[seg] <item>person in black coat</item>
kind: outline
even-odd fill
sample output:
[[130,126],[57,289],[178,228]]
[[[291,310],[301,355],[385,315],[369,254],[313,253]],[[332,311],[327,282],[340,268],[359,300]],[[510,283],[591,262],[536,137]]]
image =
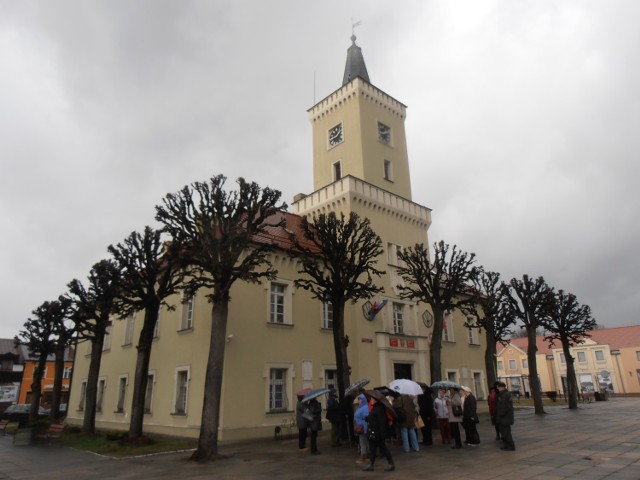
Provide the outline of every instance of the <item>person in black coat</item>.
[[478,445],[480,441],[479,435],[476,426],[478,422],[477,409],[477,402],[475,397],[469,387],[463,386],[462,391],[465,398],[463,404],[463,427],[465,431],[465,444],[472,446]]
[[384,455],[389,464],[384,470],[389,471],[395,470],[394,461],[386,445],[386,439],[389,433],[389,422],[384,405],[375,399],[372,399],[373,405],[368,417],[367,435],[369,442],[369,451],[370,457],[368,465],[362,471],[373,471],[378,449],[381,455]]
[[502,450],[515,450],[515,446],[511,434],[511,426],[514,422],[514,412],[511,395],[506,389],[506,384],[503,382],[498,382],[497,385],[498,394],[496,399],[495,410],[495,423],[499,426],[500,434],[503,443]]
[[432,432],[432,424],[434,413],[433,397],[430,388],[427,386],[422,386],[423,394],[418,396],[417,398],[419,409],[419,413],[425,425],[421,430],[422,436],[422,443],[425,445],[433,445]]

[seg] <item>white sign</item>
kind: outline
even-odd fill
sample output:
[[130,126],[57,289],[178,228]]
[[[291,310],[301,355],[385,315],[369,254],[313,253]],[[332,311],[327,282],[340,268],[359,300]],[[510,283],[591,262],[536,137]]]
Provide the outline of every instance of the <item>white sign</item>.
[[17,402],[19,386],[15,385],[0,385],[0,402],[9,402],[13,403]]

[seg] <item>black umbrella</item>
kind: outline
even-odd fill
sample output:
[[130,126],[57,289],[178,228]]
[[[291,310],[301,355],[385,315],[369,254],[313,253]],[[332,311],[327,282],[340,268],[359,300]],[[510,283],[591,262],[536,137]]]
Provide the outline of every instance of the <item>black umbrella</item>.
[[377,401],[383,404],[383,405],[392,415],[395,419],[396,415],[395,410],[384,394],[379,390],[367,390],[363,393],[368,397],[373,398]]

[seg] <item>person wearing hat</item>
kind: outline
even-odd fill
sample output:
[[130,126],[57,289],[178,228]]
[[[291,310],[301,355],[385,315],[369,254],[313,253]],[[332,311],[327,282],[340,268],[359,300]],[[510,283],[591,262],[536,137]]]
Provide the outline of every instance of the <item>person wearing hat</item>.
[[343,414],[336,393],[335,389],[331,388],[328,395],[326,418],[331,423],[331,447],[340,447],[341,445],[340,437],[343,418]]
[[508,450],[512,451],[516,449],[511,434],[511,426],[514,422],[514,412],[511,395],[506,389],[506,384],[500,380],[496,385],[497,386],[498,394],[496,400],[495,409],[496,423],[499,427],[500,435],[503,443],[502,450]]
[[462,386],[461,389],[464,396],[463,407],[463,427],[465,431],[465,444],[471,446],[475,446],[479,445],[480,441],[479,435],[476,426],[478,422],[477,411],[477,401],[470,388],[466,386]]

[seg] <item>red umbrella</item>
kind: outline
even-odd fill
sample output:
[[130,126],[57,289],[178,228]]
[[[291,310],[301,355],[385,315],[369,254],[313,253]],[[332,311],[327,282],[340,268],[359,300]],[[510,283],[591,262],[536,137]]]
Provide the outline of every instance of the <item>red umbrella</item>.
[[386,397],[385,397],[383,393],[377,390],[367,390],[363,393],[368,397],[373,398],[377,401],[383,404],[383,405],[395,419],[396,415],[393,407]]
[[308,394],[314,389],[311,388],[305,388],[297,392],[297,397],[301,397],[300,398],[304,397]]

